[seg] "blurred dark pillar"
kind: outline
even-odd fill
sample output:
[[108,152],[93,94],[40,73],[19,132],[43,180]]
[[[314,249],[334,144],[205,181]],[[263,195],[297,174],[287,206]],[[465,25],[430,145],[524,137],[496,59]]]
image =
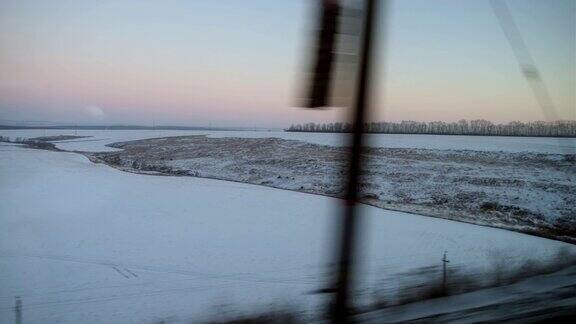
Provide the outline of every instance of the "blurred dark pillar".
[[330,88],[333,76],[335,51],[340,11],[339,1],[335,0],[322,0],[322,7],[319,11],[319,27],[317,41],[318,40],[315,60],[313,70],[313,77],[305,105],[306,108],[315,108],[328,106]]
[[334,298],[332,319],[333,323],[350,323],[353,310],[350,300],[352,284],[354,280],[354,255],[356,254],[358,221],[358,212],[356,207],[358,198],[359,179],[362,162],[361,154],[363,143],[363,127],[368,109],[373,38],[378,0],[365,0],[364,10],[365,14],[362,40],[361,45],[357,87],[352,119],[353,125],[353,136],[346,197],[346,204],[339,229],[341,239],[338,254],[338,271],[336,281],[336,293]]

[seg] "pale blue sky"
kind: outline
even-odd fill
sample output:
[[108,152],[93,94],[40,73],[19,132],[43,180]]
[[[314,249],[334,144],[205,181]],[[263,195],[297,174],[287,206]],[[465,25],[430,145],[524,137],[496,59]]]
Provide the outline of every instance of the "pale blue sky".
[[[204,125],[283,126],[294,122],[334,120],[343,118],[345,109],[312,112],[293,108],[301,84],[306,42],[311,28],[311,0],[270,0],[194,0],[102,0],[98,1],[66,0],[37,1],[25,0],[0,0],[0,119],[101,123],[150,123]],[[498,121],[543,119],[543,115],[519,70],[511,50],[487,1],[404,0],[391,2],[387,59],[384,65],[382,51],[378,53],[380,79],[375,88],[374,119],[450,120],[484,118]],[[538,1],[534,0],[508,0],[509,6],[560,112],[560,118],[575,119],[576,2],[569,0]],[[103,113],[94,114],[95,106]]]

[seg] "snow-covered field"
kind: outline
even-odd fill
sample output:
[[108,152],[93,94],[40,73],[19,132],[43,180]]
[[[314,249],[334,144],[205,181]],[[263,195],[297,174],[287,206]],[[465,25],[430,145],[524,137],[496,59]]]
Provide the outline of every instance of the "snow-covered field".
[[[43,136],[66,135],[91,136],[91,138],[63,141],[56,145],[60,148],[66,150],[75,150],[97,152],[115,150],[105,145],[117,142],[160,137],[192,135],[207,135],[211,137],[269,138],[270,137],[291,140],[296,140],[316,144],[334,146],[347,145],[347,134],[311,133],[297,133],[278,131],[190,131],[168,130],[28,130],[0,130],[0,136],[30,138]],[[470,150],[487,151],[524,152],[559,154],[576,153],[576,139],[570,138],[501,137],[489,136],[455,136],[421,135],[381,134],[369,134],[366,145],[373,147],[398,148],[408,148]]]
[[[433,216],[516,230],[576,242],[576,216],[576,164],[560,154],[494,152],[463,150],[439,150],[404,148],[369,148],[364,151],[366,164],[362,173],[360,192],[361,201],[382,208]],[[184,175],[242,182],[342,198],[345,191],[344,183],[348,150],[337,147],[273,138],[215,138],[203,136],[182,136],[149,139],[110,144],[122,152],[86,153],[94,162],[103,162],[125,171],[171,175]]]
[[[14,296],[22,297],[24,323],[149,323],[162,321],[187,322],[205,319],[216,313],[287,303],[314,312],[324,297],[308,293],[323,286],[332,250],[331,236],[340,201],[332,198],[238,183],[188,177],[159,177],[126,173],[101,164],[95,164],[79,154],[28,149],[0,142],[0,301],[0,322],[13,322]],[[507,231],[363,206],[362,264],[360,290],[368,294],[371,288],[392,285],[391,276],[419,267],[439,264],[443,253],[447,251],[451,267],[465,266],[471,272],[489,271],[495,255],[502,256],[510,266],[529,259],[549,260],[563,247],[575,251],[574,245]]]

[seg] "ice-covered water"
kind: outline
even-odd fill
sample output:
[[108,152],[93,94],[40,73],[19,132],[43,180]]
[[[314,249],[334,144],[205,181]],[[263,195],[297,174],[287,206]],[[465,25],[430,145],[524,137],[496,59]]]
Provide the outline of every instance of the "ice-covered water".
[[[105,145],[116,142],[157,137],[191,135],[206,135],[214,137],[252,137],[261,138],[270,137],[297,140],[318,144],[334,146],[347,145],[348,135],[344,134],[316,133],[298,133],[278,131],[195,131],[165,130],[31,130],[0,130],[0,136],[21,137],[27,138],[50,135],[68,135],[91,136],[91,138],[78,139],[59,142],[57,146],[65,150],[102,151],[108,151],[115,150]],[[367,145],[374,147],[442,149],[519,152],[554,153],[576,153],[576,139],[572,138],[501,137],[495,136],[456,136],[422,135],[382,134],[368,134],[367,139]]]

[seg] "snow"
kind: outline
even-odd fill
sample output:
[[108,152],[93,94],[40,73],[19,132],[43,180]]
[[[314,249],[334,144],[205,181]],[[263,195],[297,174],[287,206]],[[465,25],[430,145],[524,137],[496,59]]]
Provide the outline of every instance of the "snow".
[[[361,201],[383,208],[459,220],[528,232],[545,232],[558,238],[576,239],[564,229],[576,223],[574,212],[576,205],[576,170],[574,163],[557,154],[551,155],[529,153],[483,152],[464,150],[392,149],[378,148],[365,151],[365,162],[360,191]],[[338,197],[344,194],[345,161],[346,151],[339,148],[306,143],[299,141],[270,138],[212,138],[204,136],[181,136],[115,143],[114,147],[124,149],[120,152],[89,154],[94,161],[102,161],[117,168],[131,172],[188,175],[241,182]]]
[[[27,138],[55,135],[66,135],[93,136],[91,138],[63,141],[58,143],[57,147],[66,150],[77,150],[93,152],[114,151],[106,145],[116,142],[160,137],[190,135],[207,135],[211,137],[277,138],[302,141],[315,144],[334,146],[347,145],[347,134],[311,133],[301,133],[277,131],[197,131],[175,130],[48,130],[37,129],[39,130],[0,130],[0,136],[20,137]],[[368,134],[366,145],[373,147],[438,149],[445,150],[450,149],[463,150],[521,152],[548,153],[557,154],[576,153],[576,138],[503,137],[493,136],[456,136],[422,135],[382,134]]]
[[[238,183],[188,177],[166,177],[131,174],[89,161],[79,154],[28,149],[2,144],[0,153],[0,322],[13,322],[14,296],[22,296],[25,323],[136,323],[161,321],[188,322],[209,318],[213,314],[275,303],[291,303],[312,311],[317,310],[323,296],[308,293],[322,287],[331,251],[331,235],[341,201],[332,198]],[[574,250],[574,245],[497,229],[385,210],[365,205],[362,209],[362,243],[360,247],[365,262],[361,274],[361,288],[373,287],[384,278],[418,267],[437,264],[446,250],[452,266],[465,265],[472,270],[490,268],[490,255],[500,254],[513,264],[528,259],[549,260],[562,246]]]

